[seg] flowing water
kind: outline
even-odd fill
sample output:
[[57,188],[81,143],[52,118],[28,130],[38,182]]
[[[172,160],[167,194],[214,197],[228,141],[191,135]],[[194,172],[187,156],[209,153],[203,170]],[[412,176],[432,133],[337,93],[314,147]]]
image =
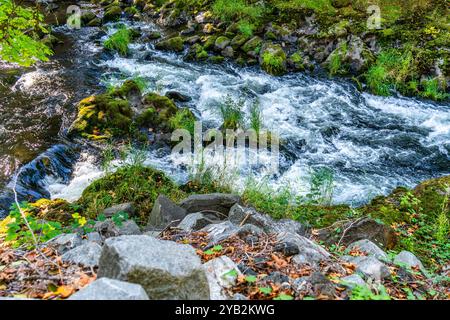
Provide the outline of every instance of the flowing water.
[[[209,127],[219,127],[221,123],[219,105],[227,95],[245,100],[245,113],[258,100],[263,116],[263,126],[273,132],[277,132],[283,142],[281,149],[280,173],[269,178],[268,183],[276,187],[288,185],[300,192],[306,192],[308,179],[312,169],[326,167],[333,170],[335,183],[334,203],[360,204],[379,194],[386,194],[399,185],[411,187],[425,179],[450,173],[450,106],[448,102],[440,103],[401,97],[379,97],[357,91],[353,85],[345,81],[311,76],[300,73],[279,77],[272,77],[255,68],[240,68],[230,64],[216,65],[184,62],[181,55],[156,51],[151,43],[136,43],[131,45],[131,54],[128,58],[102,54],[101,41],[107,37],[95,28],[74,31],[60,28],[70,44],[56,61],[22,75],[11,87],[13,92],[0,92],[2,104],[0,128],[2,143],[0,150],[1,175],[10,176],[13,170],[6,169],[7,158],[18,159],[24,162],[57,142],[75,115],[75,101],[99,89],[99,78],[105,83],[116,85],[128,78],[141,77],[148,82],[147,91],[156,91],[162,94],[170,90],[188,95],[192,100],[181,105],[189,108]],[[82,147],[80,152],[66,143],[54,146],[49,152],[62,151],[61,157],[53,157],[62,164],[47,165],[31,184],[19,178],[19,183],[30,192],[22,190],[23,197],[33,195],[33,188],[37,188],[40,195],[76,200],[90,182],[104,174],[96,162],[96,158]],[[163,170],[177,180],[184,181],[188,173],[168,151],[152,149],[147,152],[145,163]],[[236,185],[242,185],[249,175],[262,179],[265,170],[233,167]],[[144,32],[156,29],[153,24],[135,24]],[[43,162],[41,156],[27,164],[33,168]],[[32,152],[21,160],[20,150]],[[18,100],[9,100],[11,94],[19,96]],[[109,34],[114,31],[114,26],[110,26]],[[217,159],[212,159],[210,163],[218,163]],[[66,169],[58,170],[59,165]]]

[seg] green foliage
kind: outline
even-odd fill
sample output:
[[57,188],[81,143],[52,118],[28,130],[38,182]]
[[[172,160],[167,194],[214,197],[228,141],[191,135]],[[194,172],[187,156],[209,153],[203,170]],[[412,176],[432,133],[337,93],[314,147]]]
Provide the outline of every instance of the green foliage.
[[273,3],[274,7],[283,10],[293,10],[295,11],[307,9],[316,11],[322,13],[332,13],[336,11],[331,4],[331,0],[274,0]]
[[262,128],[262,120],[263,122],[260,106],[258,101],[256,101],[251,105],[250,110],[250,128],[254,130],[259,135],[260,132]]
[[224,102],[220,106],[220,110],[223,121],[223,129],[231,129],[235,130],[238,128],[242,127],[243,119],[243,114],[242,109],[244,104],[244,100],[240,99],[241,100],[235,101],[230,95],[226,95]]
[[350,295],[350,300],[391,300],[391,298],[387,292],[385,287],[384,286],[380,284],[375,288],[375,292],[372,291],[368,286],[364,285],[360,286],[360,285],[354,287],[351,292]]
[[244,35],[249,37],[252,36],[254,31],[256,27],[254,24],[246,20],[241,20],[240,22],[239,20],[238,27],[239,31]]
[[250,4],[245,0],[235,0],[231,1],[227,0],[215,0],[212,6],[213,13],[217,16],[226,21],[241,20],[255,21],[261,17],[263,13],[263,7],[259,5],[255,4]]
[[332,170],[324,167],[313,170],[310,174],[310,192],[306,196],[308,202],[313,204],[320,205],[329,205],[331,204],[334,188],[334,174]]
[[184,129],[188,131],[192,136],[194,135],[195,123],[196,120],[195,117],[189,109],[179,109],[176,114],[169,119],[169,124],[172,130],[180,129]]
[[435,100],[444,100],[450,97],[449,96],[449,95],[440,88],[439,79],[437,78],[433,78],[435,79],[429,79],[424,81],[423,85],[424,89],[424,91],[420,93],[420,95],[426,98],[432,99]]
[[33,8],[18,5],[12,0],[0,0],[0,58],[6,61],[17,63],[22,66],[29,66],[38,61],[48,61],[48,56],[52,54],[51,49],[46,46],[39,38],[40,34],[45,33],[49,33],[44,23],[44,19],[43,15]]
[[[5,241],[10,241],[13,243],[13,247],[17,247],[24,245],[28,248],[33,248],[34,244],[33,235],[34,234],[38,242],[45,242],[62,233],[62,225],[58,222],[39,220],[32,214],[33,208],[27,203],[25,202],[20,204],[20,208],[15,204],[12,205],[9,217],[13,220],[7,225],[7,229]],[[25,215],[31,230],[27,227],[26,222],[22,215],[21,210]]]
[[286,72],[286,56],[283,49],[278,45],[273,45],[264,51],[262,55],[262,62],[261,67],[267,72],[272,75],[281,75]]
[[117,51],[120,55],[125,56],[128,54],[129,50],[128,46],[131,40],[131,33],[129,29],[124,26],[121,26],[118,30],[107,39],[103,44],[106,49]]

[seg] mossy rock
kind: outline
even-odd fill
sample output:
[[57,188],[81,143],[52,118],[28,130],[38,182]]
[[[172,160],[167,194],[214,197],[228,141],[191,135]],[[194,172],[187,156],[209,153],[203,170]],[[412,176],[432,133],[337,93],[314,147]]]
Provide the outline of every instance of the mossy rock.
[[215,43],[218,37],[216,36],[207,36],[204,41],[203,48],[208,51],[213,49],[215,45]]
[[200,61],[205,60],[208,58],[208,54],[206,50],[204,50],[203,46],[198,43],[196,43],[190,47],[188,52],[185,58],[188,61]]
[[78,205],[82,206],[84,214],[94,220],[104,209],[113,205],[130,202],[133,203],[142,222],[146,222],[151,211],[154,203],[159,194],[163,194],[176,201],[182,199],[185,195],[178,189],[177,185],[162,172],[151,168],[136,165],[119,168],[117,171],[95,181],[84,190],[81,197],[77,202]]
[[301,52],[295,52],[290,56],[288,60],[288,64],[295,70],[297,71],[301,71],[305,70],[304,61]]
[[61,223],[64,225],[68,225],[73,219],[72,214],[76,213],[74,206],[62,199],[52,199],[54,200],[46,199],[41,199],[29,205],[34,209],[34,213],[37,218],[48,221],[56,221]]
[[341,8],[346,7],[352,4],[352,1],[350,0],[332,0],[331,2],[333,6],[333,7],[337,8]]
[[263,70],[272,75],[284,75],[287,71],[287,60],[286,55],[281,45],[277,44],[268,43],[262,46],[259,62]]
[[95,96],[91,96],[82,100],[78,105],[78,114],[77,118],[69,129],[69,136],[78,135],[85,138],[93,140],[100,140],[116,136],[123,136],[129,133],[132,122],[133,113],[129,99],[135,96],[140,96],[140,91],[139,87],[134,81],[128,80],[119,88],[112,90],[111,92]]
[[242,34],[238,34],[232,39],[230,44],[233,49],[239,49],[243,44],[249,40],[249,36]]
[[95,14],[91,11],[85,11],[81,16],[81,21],[83,25],[87,25],[88,23],[89,22],[94,19],[97,18]]
[[90,27],[97,27],[102,25],[102,20],[99,18],[95,18],[93,19],[87,23],[87,26]]
[[120,7],[121,6],[116,5],[109,7],[105,12],[103,17],[103,21],[106,22],[117,21],[121,17],[122,11]]
[[222,56],[218,55],[216,56],[210,56],[208,59],[208,61],[214,64],[219,64],[221,63],[226,59]]
[[180,52],[184,50],[184,42],[182,37],[178,36],[175,37],[160,41],[155,44],[155,48],[159,50],[171,51]]
[[257,52],[259,48],[260,49],[263,42],[263,40],[258,36],[254,36],[256,37],[253,37],[244,44],[241,48],[242,51],[246,53],[253,52]]
[[159,95],[155,93],[149,93],[144,96],[143,101],[145,107],[145,111],[136,117],[136,122],[139,126],[144,127],[149,127],[161,130],[162,131],[167,131],[171,129],[169,122],[170,118],[174,116],[177,113],[178,109],[174,102],[168,97]]
[[224,36],[220,36],[216,39],[215,44],[215,49],[220,51],[221,50],[222,50],[229,45],[231,41],[228,37]]

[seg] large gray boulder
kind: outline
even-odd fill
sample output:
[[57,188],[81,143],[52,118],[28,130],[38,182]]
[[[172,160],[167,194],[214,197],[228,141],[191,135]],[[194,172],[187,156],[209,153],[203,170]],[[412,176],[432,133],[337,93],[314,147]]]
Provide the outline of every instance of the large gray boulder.
[[[222,256],[211,260],[207,262],[203,265],[208,279],[210,292],[210,300],[226,300],[231,298],[227,293],[226,289],[232,287],[236,282],[237,278],[241,273],[238,267],[228,256]],[[234,270],[236,272],[231,272]]]
[[88,242],[84,244],[68,251],[61,256],[62,260],[66,262],[69,262],[86,266],[92,266],[90,267],[98,266],[99,260],[101,254],[102,248],[99,244],[92,242]]
[[159,195],[155,202],[152,210],[149,217],[148,225],[154,227],[158,228],[163,228],[171,224],[171,226],[176,226],[182,220],[183,220],[187,213],[185,209],[177,205],[165,196],[163,195]]
[[150,300],[144,290],[140,285],[112,279],[104,278],[100,278],[91,283],[71,296],[70,296],[68,300]]
[[103,213],[105,217],[109,218],[119,213],[125,213],[130,217],[131,217],[135,216],[136,212],[134,205],[131,203],[122,203],[124,204],[120,204],[112,206],[104,210]]
[[229,221],[238,226],[244,223],[254,225],[262,229],[268,233],[274,233],[287,232],[305,235],[307,231],[306,228],[299,223],[295,221],[288,219],[275,220],[268,215],[259,213],[255,209],[251,208],[244,207],[239,204],[235,204],[230,210],[228,218]]
[[122,235],[138,235],[142,234],[142,233],[139,227],[134,220],[129,220],[122,222],[118,227],[119,234]]
[[151,299],[196,300],[209,299],[210,294],[208,281],[200,260],[192,246],[180,244],[170,241],[159,240],[145,235],[138,236],[132,235],[112,238],[105,241],[99,264],[98,276],[111,278],[139,284],[143,287]]
[[299,253],[293,256],[292,261],[298,264],[306,264],[315,265],[321,261],[326,260],[330,258],[330,254],[324,249],[320,246],[307,238],[300,235],[288,232],[282,232],[277,235],[277,241],[280,243],[284,243],[295,244],[298,248]]
[[352,289],[357,286],[362,286],[366,285],[366,284],[362,277],[356,273],[342,278],[340,280],[342,284],[343,285],[351,289]]
[[228,216],[230,209],[233,205],[240,202],[241,200],[239,196],[231,194],[214,193],[212,194],[198,194],[192,195],[187,198],[180,203],[180,206],[185,209],[189,213],[193,213],[207,210],[221,212],[225,217]]
[[71,233],[67,234],[61,234],[52,239],[47,242],[47,245],[52,247],[56,249],[59,254],[62,254],[74,248],[83,244],[83,241],[80,235],[76,233]]
[[374,243],[367,239],[363,239],[355,242],[351,244],[347,247],[347,251],[350,251],[354,249],[358,249],[363,252],[370,256],[374,256],[376,258],[380,260],[387,261],[388,257],[386,253]]

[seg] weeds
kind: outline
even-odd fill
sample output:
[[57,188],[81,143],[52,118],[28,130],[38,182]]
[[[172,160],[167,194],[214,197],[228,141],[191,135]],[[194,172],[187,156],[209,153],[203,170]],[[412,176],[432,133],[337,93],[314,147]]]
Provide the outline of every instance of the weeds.
[[129,50],[128,46],[131,40],[131,33],[129,29],[128,29],[124,26],[122,26],[122,27],[109,37],[103,44],[106,49],[117,51],[120,55],[125,56],[128,54]]
[[231,129],[235,130],[242,127],[243,121],[243,114],[242,110],[244,105],[244,100],[240,99],[241,100],[236,101],[229,95],[227,95],[224,101],[220,106],[220,111],[223,121],[223,129]]

